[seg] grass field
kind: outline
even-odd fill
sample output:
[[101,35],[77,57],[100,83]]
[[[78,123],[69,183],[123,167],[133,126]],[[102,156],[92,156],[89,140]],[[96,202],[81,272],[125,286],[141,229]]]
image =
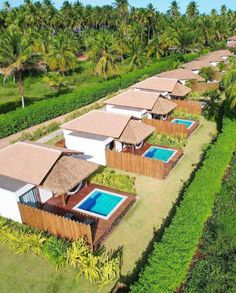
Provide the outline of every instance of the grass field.
[[[138,200],[136,204],[111,235],[106,239],[105,246],[109,249],[116,249],[120,246],[123,247],[123,255],[122,276],[127,277],[133,277],[132,272],[138,262],[142,260],[142,256],[145,252],[153,236],[153,231],[159,229],[163,221],[167,216],[182,187],[199,161],[203,148],[211,141],[212,133],[216,133],[215,124],[207,121],[202,118],[201,125],[191,137],[185,149],[185,153],[184,157],[167,179],[163,181],[141,176],[136,176],[136,187]],[[88,282],[80,279],[75,281],[75,271],[65,270],[61,270],[57,272],[48,264],[44,261],[32,255],[14,255],[10,250],[3,246],[0,246],[0,253],[1,257],[0,266],[0,284],[1,292],[16,292],[20,293],[31,292],[78,292],[82,293],[103,292],[101,293],[109,292],[111,285],[107,288],[100,289],[95,286],[91,286]]]
[[[52,88],[43,80],[43,76],[33,77],[33,76],[25,78],[25,100],[26,106],[41,100],[55,97],[68,91],[72,91],[79,88],[82,88],[87,85],[104,81],[103,77],[99,77],[95,76],[93,72],[94,64],[88,61],[84,62],[79,62],[75,72],[73,74],[65,76],[65,79],[69,84],[68,88],[58,92]],[[14,110],[19,107],[21,107],[21,102],[17,85],[13,83],[12,78],[6,81],[5,86],[3,83],[3,79],[0,75],[0,114],[3,113]],[[120,64],[118,68],[117,74],[125,74],[128,70],[128,66],[125,64]]]

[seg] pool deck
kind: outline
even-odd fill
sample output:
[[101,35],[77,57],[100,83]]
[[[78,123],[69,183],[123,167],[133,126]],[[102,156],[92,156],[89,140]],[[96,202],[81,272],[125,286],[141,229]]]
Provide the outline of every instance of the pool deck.
[[[41,209],[64,217],[67,214],[73,214],[73,220],[82,221],[89,219],[93,220],[94,224],[93,239],[93,244],[94,248],[98,248],[101,244],[125,215],[131,207],[132,207],[136,200],[135,196],[130,194],[102,186],[97,185],[89,183],[83,187],[79,192],[74,195],[67,197],[66,202],[66,206],[63,206],[63,203],[61,197],[53,197],[40,207]],[[77,205],[90,193],[96,188],[126,196],[127,198],[107,220],[87,214],[86,212],[83,213],[73,210],[73,207]]]
[[[154,146],[162,148],[171,149],[176,150],[176,152],[172,157],[168,163],[163,162],[165,165],[165,170],[166,168],[165,174],[166,174],[165,178],[168,176],[171,171],[178,163],[183,156],[184,154],[182,149],[179,149],[172,147],[160,145],[153,145],[146,142],[145,142],[141,148],[139,149],[135,149],[131,147],[127,147],[121,152],[133,154],[135,155],[142,156],[150,147]],[[149,158],[147,159],[152,159],[150,158]],[[154,159],[152,160],[157,160],[155,159]]]
[[189,138],[192,133],[199,127],[200,123],[198,120],[194,120],[181,118],[169,116],[167,120],[167,121],[172,122],[172,120],[184,120],[191,121],[195,122],[190,126],[192,127],[188,128],[186,126],[187,130],[187,138]]

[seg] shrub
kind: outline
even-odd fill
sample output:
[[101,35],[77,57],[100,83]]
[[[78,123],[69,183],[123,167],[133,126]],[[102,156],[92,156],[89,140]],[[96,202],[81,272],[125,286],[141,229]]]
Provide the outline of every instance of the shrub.
[[[58,97],[44,100],[34,104],[30,105],[24,109],[20,109],[4,114],[0,115],[0,138],[5,137],[22,130],[32,126],[54,118],[97,101],[103,97],[111,93],[116,92],[120,89],[126,88],[140,80],[145,75],[150,76],[169,69],[173,61],[178,60],[179,56],[178,55],[174,55],[165,58],[157,63],[151,65],[146,68],[127,73],[117,78],[87,86],[81,89],[77,89],[70,93],[64,94]],[[191,55],[191,58],[196,57],[196,55]]]
[[52,122],[46,126],[43,126],[36,129],[33,133],[27,132],[23,132],[17,139],[13,140],[10,141],[11,144],[20,141],[26,141],[24,140],[33,141],[38,140],[42,137],[50,133],[59,129],[60,124],[56,122]]
[[231,168],[225,173],[225,179],[215,205],[212,218],[206,223],[199,249],[193,264],[193,269],[190,273],[183,292],[233,292],[236,287],[236,278],[235,280],[236,270],[235,264],[236,260],[236,230],[235,232],[236,220],[235,212],[236,208],[236,153],[231,163]]
[[91,252],[83,239],[73,242],[68,241],[51,236],[47,234],[18,223],[0,217],[0,243],[5,243],[18,254],[21,253],[33,253],[47,260],[56,267],[57,270],[62,267],[70,266],[78,270],[78,277],[82,276],[89,280],[89,281],[97,283],[100,287],[108,284],[118,277],[120,269],[120,254],[108,254],[104,249],[95,253]]
[[195,121],[200,119],[200,115],[188,113],[186,111],[182,110],[174,110],[171,116],[178,118],[184,119],[195,120]]
[[172,147],[177,148],[181,148],[187,145],[187,139],[183,138],[174,137],[166,134],[162,134],[158,133],[156,131],[148,138],[147,142],[154,145],[160,145]]
[[101,168],[100,171],[90,177],[90,182],[96,184],[108,187],[133,194],[137,193],[136,192],[135,187],[135,177],[133,177],[126,175],[120,174],[115,171],[108,168]]
[[131,292],[174,292],[185,279],[192,258],[196,250],[203,230],[204,224],[211,214],[216,195],[220,190],[222,177],[229,163],[236,144],[236,121],[235,117],[227,116],[228,112],[224,118],[222,131],[219,135],[217,140],[210,148],[207,152],[202,165],[196,173],[193,180],[185,191],[183,199],[178,207],[170,225],[166,230],[160,242],[155,243],[153,251],[149,257],[148,262],[139,276],[139,280],[131,287]]

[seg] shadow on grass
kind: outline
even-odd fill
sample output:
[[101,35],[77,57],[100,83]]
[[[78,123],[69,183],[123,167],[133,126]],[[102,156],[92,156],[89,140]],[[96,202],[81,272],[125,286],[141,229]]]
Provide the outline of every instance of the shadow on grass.
[[[38,102],[44,100],[48,99],[55,98],[59,97],[60,95],[67,94],[73,91],[73,89],[69,88],[65,88],[67,89],[62,89],[58,91],[53,92],[49,94],[43,95],[43,96],[39,98],[33,97],[28,98],[30,97],[25,96],[25,105],[26,107],[30,105]],[[16,101],[8,102],[1,105],[0,106],[0,114],[5,114],[11,111],[17,110],[17,109],[21,108],[21,103],[20,96],[18,101]]]

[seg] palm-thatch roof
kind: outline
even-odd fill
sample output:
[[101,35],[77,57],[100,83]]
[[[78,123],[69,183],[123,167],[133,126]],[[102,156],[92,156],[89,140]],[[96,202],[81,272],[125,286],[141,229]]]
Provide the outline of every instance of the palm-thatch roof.
[[94,172],[95,172],[99,165],[90,162],[67,156],[61,156],[55,164],[48,174],[46,178],[41,185],[45,188],[51,190],[55,196],[64,194],[68,192],[89,176]]
[[149,112],[154,114],[161,115],[165,115],[169,113],[174,110],[177,106],[178,105],[173,102],[164,98],[159,97],[156,102],[153,108]]
[[151,126],[145,124],[139,121],[135,120],[130,120],[118,140],[119,141],[127,144],[131,144],[133,145],[141,143],[144,140],[149,136],[155,131],[155,128]]

